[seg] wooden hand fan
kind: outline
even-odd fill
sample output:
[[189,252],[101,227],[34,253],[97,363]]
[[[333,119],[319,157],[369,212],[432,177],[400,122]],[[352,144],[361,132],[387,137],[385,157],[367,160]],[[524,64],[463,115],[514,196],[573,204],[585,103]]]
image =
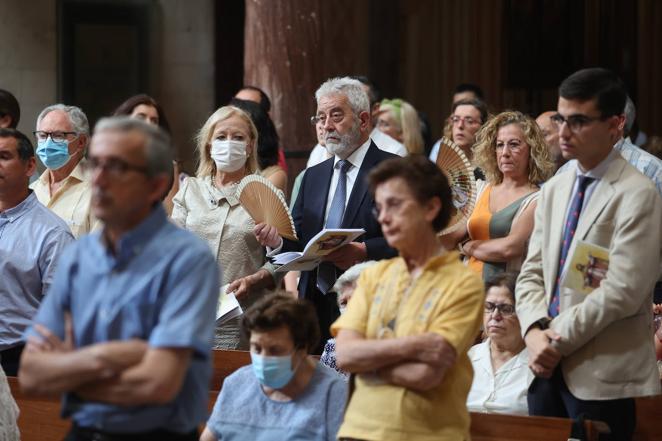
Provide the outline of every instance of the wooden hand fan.
[[262,176],[253,174],[245,177],[241,180],[237,188],[237,194],[241,205],[249,214],[256,223],[264,222],[277,228],[278,232],[282,237],[294,240],[298,240],[296,234],[292,217],[281,191],[277,189],[272,183]]
[[444,235],[454,231],[460,228],[464,225],[471,214],[475,206],[477,190],[472,166],[461,148],[451,140],[445,137],[442,137],[436,163],[449,181],[453,196],[453,203],[455,210],[447,226],[439,235]]

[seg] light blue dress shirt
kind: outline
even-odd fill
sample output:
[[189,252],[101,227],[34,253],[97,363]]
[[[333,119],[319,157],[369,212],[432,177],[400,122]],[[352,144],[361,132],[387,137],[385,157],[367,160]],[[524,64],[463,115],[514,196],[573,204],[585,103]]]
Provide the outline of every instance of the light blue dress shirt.
[[168,220],[160,204],[142,223],[121,238],[115,254],[110,251],[101,231],[84,236],[66,251],[60,260],[53,284],[34,321],[45,326],[62,338],[64,334],[64,312],[68,310],[72,313],[75,346],[81,347],[95,343],[136,338],[146,340],[150,347],[190,348],[194,351],[180,391],[174,400],[168,404],[122,407],[104,403],[83,401],[71,393],[66,395],[63,404],[63,415],[72,417],[78,425],[118,433],[132,433],[161,429],[182,433],[191,431],[206,419],[211,365],[210,354],[220,282],[218,266],[207,245],[193,234],[177,227]]
[[8,349],[23,343],[23,334],[29,325],[52,280],[57,259],[67,245],[74,241],[72,234],[64,221],[39,202],[32,191],[27,198],[13,208],[0,212],[0,350]]
[[[614,149],[620,153],[626,161],[636,168],[640,172],[653,181],[660,195],[662,196],[662,160],[640,148],[632,143],[629,137],[624,139],[622,138],[614,145]],[[571,160],[562,166],[557,172],[557,174],[564,172],[578,162],[575,160]]]
[[303,392],[291,401],[284,402],[272,400],[266,396],[250,365],[241,368],[225,379],[207,426],[220,441],[335,441],[343,417],[348,391],[348,385],[338,373],[324,365],[318,364],[310,381]]

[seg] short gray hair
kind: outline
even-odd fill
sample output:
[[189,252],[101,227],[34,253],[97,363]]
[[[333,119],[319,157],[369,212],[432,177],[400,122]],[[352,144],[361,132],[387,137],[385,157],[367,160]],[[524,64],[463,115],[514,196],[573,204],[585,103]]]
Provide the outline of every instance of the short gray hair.
[[362,112],[370,112],[370,102],[368,97],[361,82],[349,77],[337,77],[326,80],[317,90],[315,96],[318,103],[321,98],[329,95],[340,94],[346,96],[353,111],[357,116]]
[[[37,119],[36,125],[38,129],[41,122],[46,115],[51,112],[56,110],[60,110],[64,112],[68,115],[74,131],[78,134],[83,134],[89,137],[90,131],[88,119],[84,112],[78,106],[70,106],[59,103],[57,104],[51,105],[42,110]],[[87,142],[89,145],[89,138]]]
[[115,131],[125,133],[136,131],[143,135],[145,139],[144,149],[147,170],[147,174],[150,178],[160,174],[165,174],[170,177],[173,173],[173,160],[174,156],[173,147],[169,135],[160,127],[151,125],[146,123],[141,120],[132,118],[125,116],[113,117],[103,118],[98,121],[95,127],[95,134],[104,131]]
[[352,266],[348,269],[338,278],[333,286],[332,291],[340,294],[343,285],[351,283],[356,281],[360,275],[362,271],[369,267],[373,265],[378,262],[372,260],[359,263]]
[[636,108],[634,103],[628,94],[626,101],[624,109],[625,118],[624,131],[624,137],[629,136],[635,121],[636,117]]

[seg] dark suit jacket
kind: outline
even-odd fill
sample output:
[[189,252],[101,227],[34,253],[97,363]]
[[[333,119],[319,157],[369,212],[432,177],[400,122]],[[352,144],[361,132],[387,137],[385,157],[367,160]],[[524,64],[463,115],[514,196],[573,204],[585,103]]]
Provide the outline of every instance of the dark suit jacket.
[[[397,252],[388,246],[382,234],[381,227],[372,214],[374,201],[368,190],[367,176],[371,169],[380,162],[386,159],[395,158],[399,156],[380,150],[372,141],[360,168],[344,213],[342,228],[363,228],[366,232],[356,240],[366,244],[368,260],[378,260],[396,256]],[[327,198],[333,196],[328,194],[333,173],[334,157],[306,170],[302,180],[299,193],[293,209],[293,218],[299,242],[284,240],[283,251],[301,251],[308,241],[323,229]],[[317,270],[302,272],[299,285],[299,293],[305,298],[310,297],[309,290],[315,288]]]

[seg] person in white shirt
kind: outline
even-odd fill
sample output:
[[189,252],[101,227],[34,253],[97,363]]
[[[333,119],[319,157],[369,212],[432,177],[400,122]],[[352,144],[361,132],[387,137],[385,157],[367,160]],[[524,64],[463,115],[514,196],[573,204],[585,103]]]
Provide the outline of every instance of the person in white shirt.
[[528,354],[521,333],[519,321],[515,312],[515,302],[514,293],[517,273],[507,272],[495,276],[486,282],[486,295],[483,321],[484,333],[488,336],[485,341],[472,347],[468,353],[474,372],[474,378],[467,400],[467,408],[473,412],[482,412],[528,415],[527,396],[528,387],[533,377],[527,366]]

